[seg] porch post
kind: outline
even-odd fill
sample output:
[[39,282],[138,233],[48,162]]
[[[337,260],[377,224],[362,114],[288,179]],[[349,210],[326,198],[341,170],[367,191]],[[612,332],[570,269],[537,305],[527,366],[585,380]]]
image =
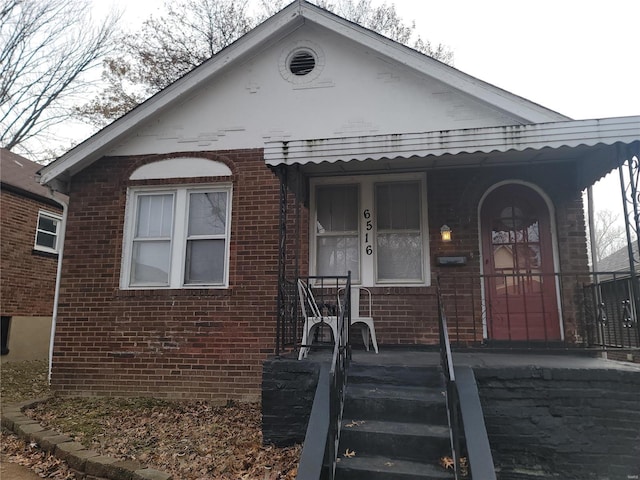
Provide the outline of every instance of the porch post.
[[279,224],[278,279],[277,308],[276,349],[275,356],[280,356],[281,347],[283,347],[285,342],[286,300],[286,254],[287,232],[287,172],[285,167],[281,166],[276,172],[279,179]]
[[[625,227],[627,239],[627,246],[629,262],[634,309],[637,322],[637,316],[640,311],[640,291],[636,277],[635,259],[633,250],[632,229],[635,231],[640,253],[640,237],[638,234],[640,231],[640,211],[638,201],[638,181],[640,177],[640,170],[638,157],[633,155],[630,149],[625,152],[619,144],[617,147],[618,161],[623,160],[619,167],[619,174],[623,204],[623,209],[625,220]],[[625,161],[627,164],[629,177],[627,186],[623,169]],[[632,225],[629,216],[628,202],[633,207],[633,223]]]

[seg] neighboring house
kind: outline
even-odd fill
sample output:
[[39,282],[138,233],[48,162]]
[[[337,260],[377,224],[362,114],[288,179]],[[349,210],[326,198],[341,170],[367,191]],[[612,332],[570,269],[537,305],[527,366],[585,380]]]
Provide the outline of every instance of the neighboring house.
[[[251,400],[259,398],[263,360],[277,352],[292,349],[300,342],[300,319],[293,330],[285,317],[292,312],[287,288],[298,275],[342,275],[351,271],[354,284],[370,287],[379,347],[438,343],[436,284],[452,302],[455,293],[459,343],[522,340],[579,344],[582,340],[574,282],[565,282],[562,272],[588,272],[582,190],[640,150],[640,117],[575,121],[473,77],[301,0],[293,3],[187,75],[40,171],[42,183],[70,196],[51,385],[62,394],[113,395],[150,395],[180,398]],[[452,228],[452,241],[442,242],[439,231],[444,224]],[[499,282],[521,286],[501,296]],[[454,285],[467,280],[469,292]],[[477,310],[468,302],[480,298]]]
[[2,331],[2,361],[44,359],[48,358],[58,256],[61,245],[60,238],[63,214],[60,204],[50,198],[49,189],[36,182],[36,174],[42,166],[4,149],[0,149],[0,170],[1,188],[0,201],[1,223],[1,249],[0,272]]

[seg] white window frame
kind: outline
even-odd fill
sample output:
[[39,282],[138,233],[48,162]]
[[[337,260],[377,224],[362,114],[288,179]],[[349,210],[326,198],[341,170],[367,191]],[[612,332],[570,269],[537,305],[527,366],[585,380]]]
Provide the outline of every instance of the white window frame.
[[[317,275],[317,240],[316,227],[317,221],[316,190],[317,186],[324,185],[355,184],[359,189],[359,245],[360,249],[359,256],[360,282],[356,283],[365,287],[398,285],[405,286],[428,286],[431,282],[429,238],[427,208],[426,174],[422,172],[413,173],[327,177],[318,177],[310,179],[309,265],[310,275]],[[422,280],[377,280],[377,236],[375,206],[375,185],[390,183],[397,182],[420,182],[420,230],[422,241]],[[365,209],[369,211],[373,226],[368,244],[364,241],[367,221],[364,217]],[[368,246],[372,247],[373,255],[364,255]]]
[[[231,233],[232,203],[232,185],[227,183],[203,185],[182,185],[150,187],[132,187],[128,189],[127,196],[120,281],[120,288],[124,290],[151,289],[223,289],[229,288],[229,265]],[[189,193],[206,193],[208,192],[224,192],[227,196],[227,204],[225,228],[225,233],[215,237],[225,239],[223,282],[209,284],[201,283],[185,284],[186,251],[188,236],[188,219]],[[173,224],[171,231],[169,278],[168,284],[131,284],[131,265],[133,252],[134,236],[137,217],[137,204],[139,195],[170,194],[174,196]]]
[[[62,216],[45,210],[39,210],[36,225],[36,231],[34,241],[34,250],[48,253],[59,254],[60,232],[62,224]],[[38,233],[42,232],[48,235],[52,235],[55,239],[55,244],[54,248],[38,244]],[[41,217],[44,217],[54,222],[56,227],[56,232],[54,233],[44,230],[40,230],[39,225]]]

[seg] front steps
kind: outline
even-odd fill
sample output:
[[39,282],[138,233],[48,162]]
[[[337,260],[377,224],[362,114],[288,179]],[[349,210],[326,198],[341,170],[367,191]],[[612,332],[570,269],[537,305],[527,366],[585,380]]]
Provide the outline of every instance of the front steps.
[[336,479],[341,480],[429,480],[454,478],[452,472],[439,466],[440,457],[450,456],[450,445],[447,418],[444,380],[438,367],[375,366],[352,363],[350,367],[336,471]]

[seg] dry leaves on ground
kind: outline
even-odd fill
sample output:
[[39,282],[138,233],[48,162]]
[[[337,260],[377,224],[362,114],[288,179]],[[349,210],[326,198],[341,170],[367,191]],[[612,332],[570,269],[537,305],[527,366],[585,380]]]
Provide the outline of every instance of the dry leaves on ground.
[[15,435],[2,432],[1,436],[0,453],[7,458],[10,462],[19,464],[29,468],[41,477],[56,480],[74,480],[77,478],[64,461],[62,461],[47,453],[40,450],[36,446],[26,443]]
[[[174,402],[145,398],[130,399],[114,398],[59,398],[55,397],[24,412],[46,427],[66,434],[101,454],[120,459],[134,459],[150,467],[170,473],[175,480],[293,480],[296,476],[301,446],[282,448],[262,445],[260,405],[256,404],[231,404],[227,406],[215,406],[206,402]],[[1,365],[2,404],[40,397],[48,393],[46,378],[46,362],[22,362]],[[14,436],[2,433],[2,453],[8,455],[12,461],[28,466],[45,477],[60,480],[69,480],[75,478],[63,462],[45,454]]]
[[138,460],[144,464],[172,474],[176,479],[192,480],[211,479],[295,479],[300,447],[284,448],[263,446],[260,427],[261,414],[259,404],[234,404],[227,406],[214,406],[205,402],[172,402],[145,398],[131,399],[109,398],[54,398],[25,412],[46,427],[66,433],[89,448],[114,458]]
[[50,392],[47,379],[48,366],[46,361],[42,360],[37,361],[3,362],[0,365],[0,397],[2,405],[5,405],[31,399],[46,397]]

